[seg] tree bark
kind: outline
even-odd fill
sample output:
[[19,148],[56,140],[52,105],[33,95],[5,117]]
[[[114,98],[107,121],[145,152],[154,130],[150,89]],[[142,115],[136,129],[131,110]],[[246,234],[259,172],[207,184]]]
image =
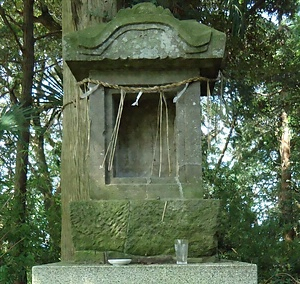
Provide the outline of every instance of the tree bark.
[[[81,91],[78,87],[74,78],[67,65],[65,63],[64,68],[64,97],[63,130],[62,155],[61,173],[62,223],[61,246],[61,259],[64,261],[72,260],[74,255],[74,247],[72,242],[69,203],[74,200],[84,200],[89,198],[89,187],[88,166],[86,162],[86,158],[88,154],[88,126],[89,122],[88,111],[88,101],[79,99]],[[117,8],[117,0],[110,0],[106,1],[98,0],[63,0],[62,6],[63,16],[63,24],[62,22],[63,35],[67,33],[83,29],[101,22],[108,21],[116,14]]]
[[52,192],[52,181],[50,175],[48,164],[46,159],[44,143],[45,139],[44,135],[45,131],[42,127],[39,116],[35,116],[33,119],[33,123],[37,130],[36,131],[37,135],[33,138],[34,142],[34,149],[33,149],[35,153],[38,171],[36,174],[37,178],[39,181],[37,188],[43,196],[44,200],[44,207],[46,215],[47,221],[47,230],[50,236],[50,244],[52,247],[52,251],[59,251],[60,244],[56,241],[60,239],[60,231],[58,227],[60,215],[60,207],[55,200],[56,196]]
[[[28,160],[28,156],[30,132],[30,117],[26,117],[23,121],[21,125],[19,125],[19,138],[17,143],[16,166],[14,188],[15,186],[15,212],[17,216],[17,227],[19,227],[21,232],[25,231],[27,215],[27,182]],[[32,106],[32,89],[34,69],[34,46],[33,23],[33,8],[34,0],[24,0],[23,21],[24,28],[23,29],[23,40],[22,53],[23,57],[22,68],[22,91],[19,103],[26,113],[28,113],[28,109]],[[26,244],[27,240],[26,236],[19,235],[20,240],[15,248],[16,256],[22,258],[26,252]],[[27,282],[26,266],[25,265],[19,268],[19,273],[18,278],[15,282],[15,284],[26,284]]]
[[284,110],[281,117],[282,128],[280,146],[281,168],[281,180],[279,196],[279,206],[281,213],[281,217],[282,223],[284,227],[288,226],[291,227],[284,231],[284,237],[286,241],[290,241],[294,239],[295,235],[295,232],[292,225],[293,221],[293,206],[291,188],[291,180],[290,157],[290,138],[291,140],[287,113]]

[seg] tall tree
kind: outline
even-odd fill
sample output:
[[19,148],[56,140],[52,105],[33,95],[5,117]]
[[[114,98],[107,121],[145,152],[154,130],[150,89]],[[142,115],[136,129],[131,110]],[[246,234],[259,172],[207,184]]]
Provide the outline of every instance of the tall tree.
[[[30,115],[23,120],[19,128],[19,138],[17,142],[16,167],[15,174],[15,188],[16,194],[15,212],[17,212],[17,218],[16,223],[20,230],[24,232],[24,236],[16,246],[15,249],[17,256],[26,258],[26,246],[28,242],[26,235],[26,225],[27,217],[26,219],[27,212],[26,208],[27,198],[27,183],[28,161],[29,144],[30,134]],[[26,110],[32,107],[32,92],[34,69],[34,54],[33,15],[33,8],[34,0],[24,0],[23,19],[24,26],[23,31],[23,44],[21,48],[23,58],[22,71],[22,90],[19,102],[22,108]],[[26,284],[27,280],[26,267],[21,267],[19,276],[15,283],[18,284]]]
[[[61,174],[62,202],[62,233],[61,242],[62,260],[71,260],[74,253],[71,234],[71,227],[69,215],[69,202],[73,200],[81,200],[88,199],[89,193],[88,175],[86,159],[81,158],[87,155],[89,120],[87,109],[88,109],[88,100],[80,100],[80,95],[81,91],[77,85],[73,76],[67,65],[64,65],[64,104],[63,127],[62,157]],[[114,0],[105,1],[97,0],[87,0],[83,1],[75,0],[64,0],[62,5],[63,9],[63,34],[83,29],[94,24],[110,20],[116,14],[117,8],[117,2]]]
[[[48,32],[44,26],[40,25],[42,16],[48,15],[48,22],[54,19],[48,11],[42,11],[42,4],[48,1],[21,0],[19,1],[1,1],[0,7],[1,61],[0,65],[1,101],[0,107],[2,111],[0,119],[1,159],[1,168],[2,172],[0,185],[1,199],[1,232],[0,236],[1,244],[1,260],[0,282],[7,283],[27,283],[27,271],[34,261],[42,262],[44,251],[47,246],[46,239],[49,232],[48,224],[52,224],[50,216],[54,211],[59,213],[56,208],[48,208],[46,194],[43,200],[37,202],[43,190],[43,183],[40,175],[35,175],[36,160],[41,160],[45,156],[39,155],[35,158],[31,151],[34,145],[35,135],[42,127],[48,128],[54,120],[53,116],[46,114],[52,110],[60,107],[59,100],[53,100],[55,91],[51,87],[51,82],[44,76],[44,83],[48,80],[46,87],[38,95],[37,84],[39,74],[50,70],[49,62],[55,65],[60,51],[55,52],[48,49],[55,42],[45,45],[45,41],[56,34],[57,30]],[[52,177],[47,179],[48,198],[54,199],[53,181]],[[37,127],[30,122],[39,120],[44,122]],[[58,250],[48,255],[58,259]],[[41,183],[33,182],[33,177],[40,178]],[[38,218],[43,219],[43,224],[35,224]],[[41,134],[39,141],[45,140],[45,136]],[[55,25],[57,29],[59,35],[60,25]],[[40,152],[45,151],[45,149],[39,148]],[[55,53],[54,60],[50,57]],[[38,106],[39,100],[43,104]],[[51,236],[55,235],[51,230]],[[45,207],[39,205],[41,202]]]
[[[282,216],[283,226],[287,225],[292,226],[293,220],[294,219],[293,212],[294,212],[292,199],[291,188],[291,182],[292,178],[290,160],[290,154],[291,148],[290,144],[291,142],[289,125],[287,112],[283,111],[281,117],[282,124],[281,129],[280,149],[281,165],[281,175],[279,195],[279,205],[281,212]],[[286,229],[285,227],[285,240],[289,241],[293,240],[296,234],[293,228],[294,227]]]

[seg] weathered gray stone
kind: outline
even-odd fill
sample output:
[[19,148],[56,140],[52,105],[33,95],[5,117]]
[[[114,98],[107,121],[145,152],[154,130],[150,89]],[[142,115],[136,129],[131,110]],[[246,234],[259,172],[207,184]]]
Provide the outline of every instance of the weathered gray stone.
[[[121,124],[118,136],[118,146],[115,153],[114,170],[109,172],[105,166],[102,167],[107,148],[104,146],[109,144],[115,121],[116,111],[115,109],[118,105],[119,91],[100,88],[90,97],[90,107],[89,112],[91,121],[90,148],[90,154],[88,158],[90,162],[90,190],[92,199],[190,199],[203,197],[202,180],[202,170],[201,161],[202,157],[201,144],[201,110],[199,101],[200,83],[196,82],[188,87],[185,93],[177,102],[168,104],[169,132],[170,158],[171,172],[168,171],[167,146],[167,135],[164,123],[162,134],[162,175],[158,177],[158,171],[160,160],[158,156],[159,152],[159,141],[155,142],[157,130],[157,113],[159,94],[143,94],[137,108],[130,105],[135,101],[136,95],[128,94],[125,99],[125,104],[122,115]],[[142,85],[162,84],[179,81],[185,78],[197,76],[198,72],[196,69],[183,69],[179,70],[169,70],[162,73],[154,70],[139,72],[129,70],[125,72],[105,71],[91,71],[91,78],[129,86],[137,81]],[[177,93],[173,91],[167,95],[174,97]],[[152,155],[156,149],[156,156]]]
[[128,201],[115,201],[111,202],[105,201],[101,202],[83,201],[71,202],[70,207],[73,239],[76,250],[80,251],[85,250],[103,251],[107,250],[124,251],[124,246],[127,236],[127,230],[129,214],[129,205]]
[[218,226],[218,216],[219,200],[212,200],[195,199],[193,200],[171,200],[165,201],[159,200],[103,201],[85,201],[73,202],[70,204],[73,239],[76,251],[93,251],[97,252],[114,251],[121,252],[133,255],[151,256],[160,255],[168,255],[174,253],[174,240],[178,238],[185,238],[189,240],[189,257],[211,256],[216,254],[217,247],[216,234]]
[[33,279],[32,284],[72,284],[76,283],[85,284],[98,284],[102,283],[109,284],[119,283],[126,284],[140,283],[149,284],[155,284],[159,283],[170,284],[236,284],[257,284],[257,269],[255,264],[250,264],[238,262],[222,262],[218,263],[191,264],[185,265],[129,265],[125,266],[93,265],[58,264],[39,266],[33,267]]
[[190,63],[202,70],[201,73],[204,76],[210,76],[214,77],[218,72],[220,64],[224,54],[225,38],[225,34],[217,31],[194,20],[189,20],[181,21],[177,19],[167,10],[160,7],[156,7],[150,3],[142,3],[130,8],[121,10],[112,21],[88,28],[81,31],[72,33],[65,36],[63,42],[63,52],[65,60],[71,68],[73,73],[78,80],[88,77],[91,61],[94,69],[113,69],[127,67],[146,68],[153,67],[154,63],[158,65],[160,69],[168,69],[174,67],[182,67]]
[[[131,257],[134,264],[126,266],[58,264],[33,267],[33,284],[151,283],[252,284],[257,283],[256,266],[242,263],[216,262],[219,200],[203,199],[201,141],[201,118],[200,95],[207,95],[208,87],[212,90],[214,83],[200,80],[199,76],[215,79],[219,71],[225,48],[225,34],[192,20],[181,21],[173,17],[170,11],[149,3],[141,3],[129,9],[121,10],[112,21],[66,35],[63,40],[63,57],[77,80],[88,77],[95,85],[97,80],[106,83],[99,86],[88,98],[89,106],[86,111],[89,117],[87,155],[81,158],[88,162],[90,201],[74,201],[70,203],[71,222],[76,261],[87,263],[105,263],[108,257]],[[157,89],[157,93],[144,93],[137,108],[132,106],[138,91],[127,90],[122,112],[118,112],[120,97],[120,88],[136,86],[158,86],[177,82],[176,87],[167,90]],[[139,265],[135,263],[174,263],[174,241],[177,237],[189,239],[189,265]],[[111,168],[105,159],[118,115],[120,122]],[[194,77],[199,78],[188,85],[184,94],[174,103],[173,99],[186,84],[181,82]],[[212,263],[198,264],[207,261]]]

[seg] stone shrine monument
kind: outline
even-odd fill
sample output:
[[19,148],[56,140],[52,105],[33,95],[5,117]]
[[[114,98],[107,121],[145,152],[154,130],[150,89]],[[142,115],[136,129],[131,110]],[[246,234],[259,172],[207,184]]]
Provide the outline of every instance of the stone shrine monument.
[[[170,11],[149,3],[141,3],[129,9],[120,10],[112,21],[66,35],[63,41],[64,59],[82,89],[81,99],[88,100],[88,155],[82,158],[88,160],[89,190],[89,200],[70,201],[70,218],[76,265],[37,267],[33,268],[33,284],[54,283],[41,281],[51,271],[57,274],[56,283],[256,283],[256,266],[247,264],[215,263],[217,258],[217,242],[216,235],[218,227],[219,200],[203,199],[201,143],[201,114],[200,97],[211,93],[219,71],[225,48],[225,34],[192,20],[181,21],[173,17]],[[180,238],[189,240],[189,264],[181,267],[174,265],[174,240]],[[122,272],[111,266],[99,265],[109,258],[131,258],[134,264],[122,267]],[[146,270],[138,264],[151,264]],[[187,276],[181,279],[183,268]],[[80,263],[91,264],[88,269]],[[73,282],[69,279],[76,279],[80,282]]]
[[83,97],[89,97],[90,134],[89,145],[90,201],[71,202],[71,213],[72,231],[76,254],[95,255],[95,251],[117,251],[132,255],[149,256],[174,254],[174,238],[186,238],[190,241],[189,257],[215,256],[217,243],[215,238],[218,222],[219,201],[203,198],[201,154],[201,118],[200,95],[206,95],[207,86],[212,87],[204,77],[213,79],[217,77],[225,46],[225,35],[195,21],[180,21],[174,18],[170,11],[145,2],[130,9],[121,10],[111,22],[70,34],[64,38],[64,52],[65,60],[78,81],[89,78],[82,82]]

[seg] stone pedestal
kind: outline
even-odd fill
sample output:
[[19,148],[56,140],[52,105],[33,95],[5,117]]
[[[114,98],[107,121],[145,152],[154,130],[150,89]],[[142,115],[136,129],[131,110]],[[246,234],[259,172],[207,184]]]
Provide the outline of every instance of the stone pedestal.
[[221,262],[217,263],[192,264],[184,265],[169,264],[167,265],[132,265],[122,266],[100,265],[86,265],[66,264],[60,263],[33,267],[33,280],[32,284],[71,284],[75,283],[86,284],[98,284],[103,283],[112,284],[116,283],[129,284],[141,283],[146,284],[181,284],[181,283],[196,284],[257,284],[257,269],[255,264],[251,264],[238,262]]
[[194,200],[119,200],[95,201],[82,201],[72,202],[70,206],[73,240],[76,252],[75,257],[79,255],[85,254],[85,258],[80,261],[94,261],[93,254],[108,251],[122,252],[130,255],[143,256],[169,255],[174,253],[174,240],[184,238],[189,240],[189,257],[196,258],[214,255],[216,254],[217,241],[215,233],[218,227],[218,211],[214,209],[219,207],[219,201],[210,199]]

